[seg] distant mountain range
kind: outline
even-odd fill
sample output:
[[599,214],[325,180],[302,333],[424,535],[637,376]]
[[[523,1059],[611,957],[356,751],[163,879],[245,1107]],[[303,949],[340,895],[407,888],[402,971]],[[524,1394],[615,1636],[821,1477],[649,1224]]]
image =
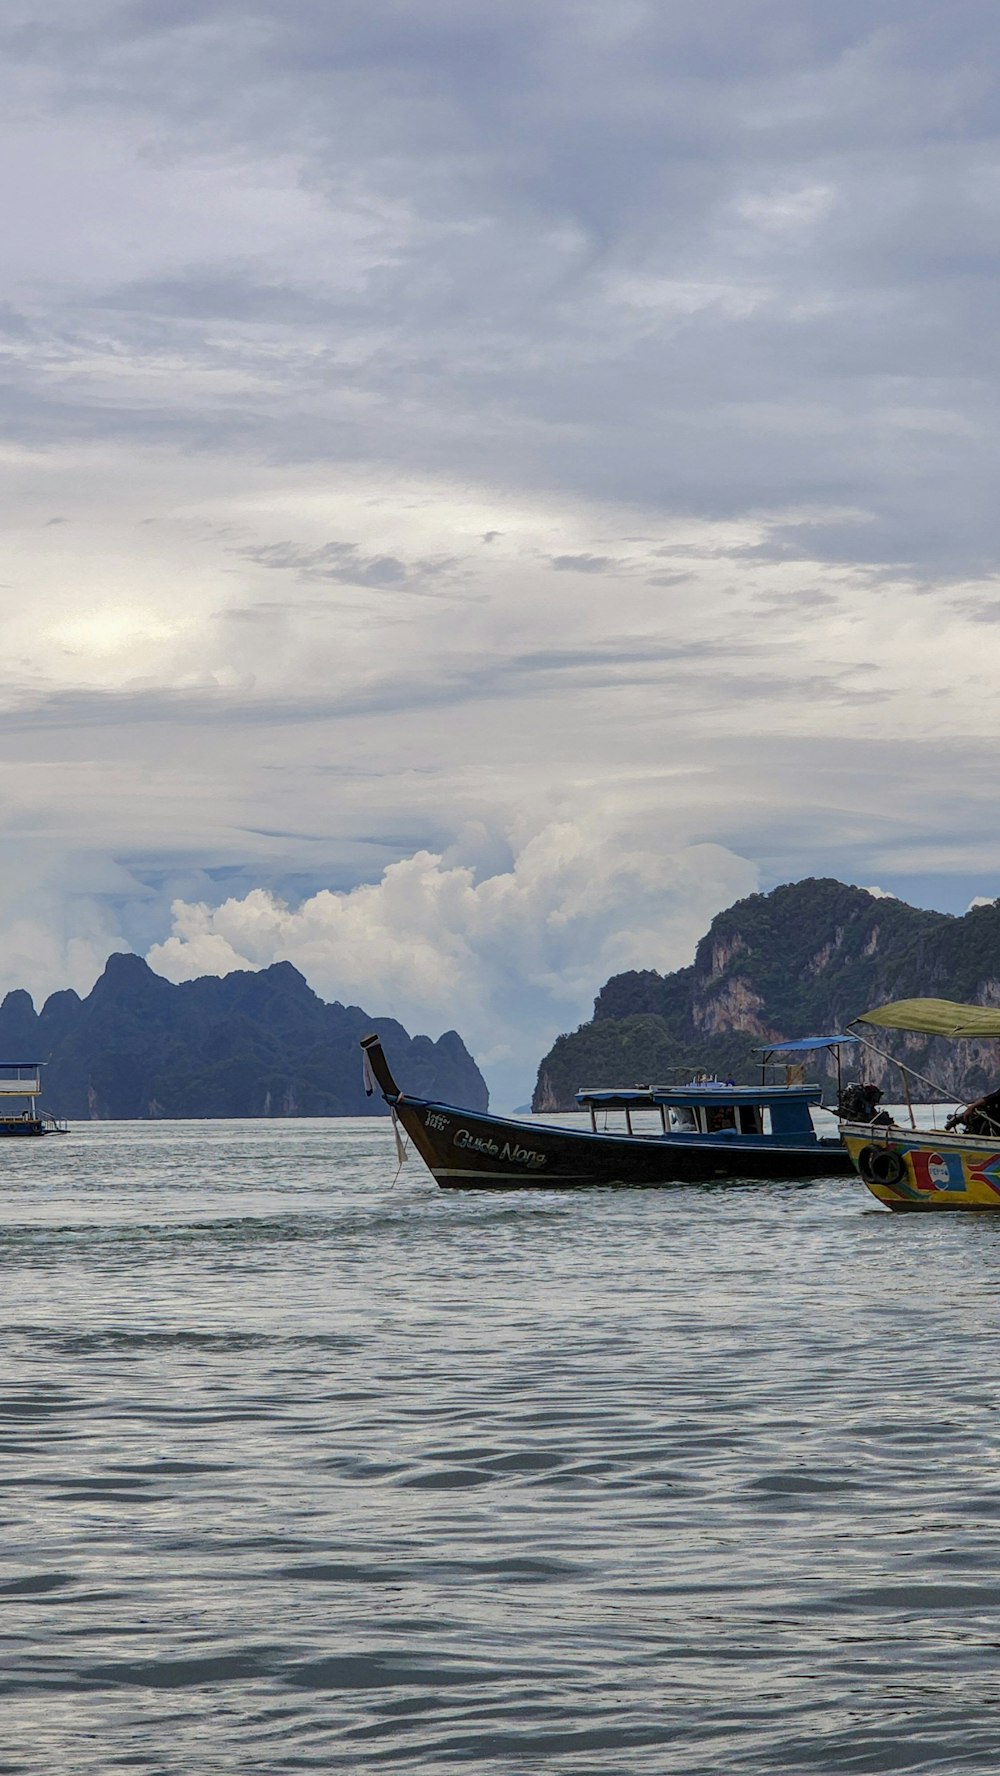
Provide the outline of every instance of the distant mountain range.
[[[924,910],[829,879],[811,879],[743,899],[714,919],[690,966],[667,975],[651,970],[625,972],[610,979],[596,998],[593,1021],[559,1038],[540,1064],[532,1108],[548,1112],[572,1108],[578,1088],[667,1082],[672,1068],[693,1062],[746,1082],[758,1076],[751,1051],[760,1042],[838,1031],[861,1012],[890,1000],[924,995],[1000,1006],[1000,902],[977,907],[960,917]],[[991,1088],[1000,1077],[1000,1042],[950,1042],[872,1032],[873,1040],[957,1095],[967,1097]],[[900,1074],[892,1064],[868,1053],[866,1076],[880,1082],[888,1097],[900,1097]],[[816,1055],[816,1077],[825,1062]]]
[[291,963],[174,984],[158,976],[135,954],[114,954],[89,995],[82,999],[73,991],[56,992],[38,1014],[27,991],[9,992],[0,1006],[0,1060],[45,1060],[43,1106],[68,1119],[115,1119],[377,1115],[387,1113],[380,1095],[364,1096],[359,1036],[375,1030],[401,1083],[414,1092],[482,1110],[488,1107],[487,1085],[458,1034],[451,1030],[434,1042],[422,1034],[411,1038],[396,1020],[374,1017],[358,1007],[322,1002]]

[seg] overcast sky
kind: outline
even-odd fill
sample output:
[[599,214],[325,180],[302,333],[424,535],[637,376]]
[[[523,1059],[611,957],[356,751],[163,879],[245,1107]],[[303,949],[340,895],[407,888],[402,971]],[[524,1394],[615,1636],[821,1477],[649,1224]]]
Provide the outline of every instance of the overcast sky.
[[998,334],[1000,14],[990,0],[499,0],[45,0],[8,0],[0,16],[2,455],[3,737],[0,986],[89,988],[111,948],[135,947],[173,979],[290,957],[318,990],[431,1032],[459,1028],[505,1103],[525,1096],[551,1037],[581,1021],[612,969],[685,964],[714,912],[755,887],[825,873],[953,912],[1000,892]]

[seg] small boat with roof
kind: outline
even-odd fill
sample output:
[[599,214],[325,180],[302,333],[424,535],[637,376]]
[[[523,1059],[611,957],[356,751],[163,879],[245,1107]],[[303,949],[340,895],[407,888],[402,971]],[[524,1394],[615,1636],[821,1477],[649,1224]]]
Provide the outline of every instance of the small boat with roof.
[[[891,1210],[1000,1210],[1000,1089],[942,1114],[940,1126],[918,1129],[911,1106],[908,1127],[895,1121],[888,1112],[875,1110],[881,1093],[875,1089],[867,1116],[843,1115],[838,1127],[851,1162],[875,1199]],[[1000,1009],[929,998],[894,1001],[862,1014],[853,1024],[876,1030],[916,1033],[954,1040],[1000,1038]],[[873,1043],[866,1034],[861,1041],[902,1071],[904,1082],[914,1078],[952,1106],[954,1097]],[[907,1103],[911,1105],[911,1090],[906,1082]]]
[[54,1133],[67,1133],[67,1127],[49,1113],[38,1111],[37,1100],[41,1092],[41,1063],[36,1061],[0,1062],[0,1137],[34,1137]]
[[[803,1082],[800,1056],[812,1049],[835,1051],[839,1070],[840,1046],[857,1040],[849,1035],[810,1037],[761,1049],[761,1084],[748,1086],[696,1074],[682,1084],[578,1091],[578,1107],[590,1114],[590,1129],[508,1119],[404,1094],[393,1077],[378,1036],[363,1037],[367,1090],[379,1089],[393,1115],[442,1189],[571,1188],[610,1184],[652,1186],[704,1183],[743,1184],[784,1179],[798,1181],[851,1173],[851,1162],[838,1137],[818,1134],[812,1112],[821,1107],[821,1086]],[[766,1078],[779,1066],[786,1072],[783,1083]]]

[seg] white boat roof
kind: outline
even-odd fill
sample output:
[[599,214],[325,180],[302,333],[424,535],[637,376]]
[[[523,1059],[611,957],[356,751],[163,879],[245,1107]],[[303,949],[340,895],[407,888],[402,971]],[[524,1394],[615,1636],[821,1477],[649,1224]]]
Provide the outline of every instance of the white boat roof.
[[575,1094],[577,1102],[583,1107],[626,1108],[656,1108],[660,1106],[687,1106],[725,1103],[763,1105],[793,1101],[817,1103],[821,1100],[821,1087],[817,1084],[735,1086],[716,1080],[674,1087],[639,1087],[620,1089],[581,1090]]

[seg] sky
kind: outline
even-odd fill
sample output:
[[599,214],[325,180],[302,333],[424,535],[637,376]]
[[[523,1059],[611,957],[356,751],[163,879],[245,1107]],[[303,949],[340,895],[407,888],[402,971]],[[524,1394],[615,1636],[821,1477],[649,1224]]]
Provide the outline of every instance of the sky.
[[610,972],[685,965],[714,914],[748,892],[826,874],[953,913],[1000,893],[998,598],[1000,15],[988,0],[601,0],[239,0],[7,1],[0,15],[0,223],[2,734],[0,777],[0,988],[89,990],[111,949],[134,948],[172,980],[291,959],[318,991],[432,1034],[459,1029],[503,1106],[525,1099],[553,1036],[582,1022]]

